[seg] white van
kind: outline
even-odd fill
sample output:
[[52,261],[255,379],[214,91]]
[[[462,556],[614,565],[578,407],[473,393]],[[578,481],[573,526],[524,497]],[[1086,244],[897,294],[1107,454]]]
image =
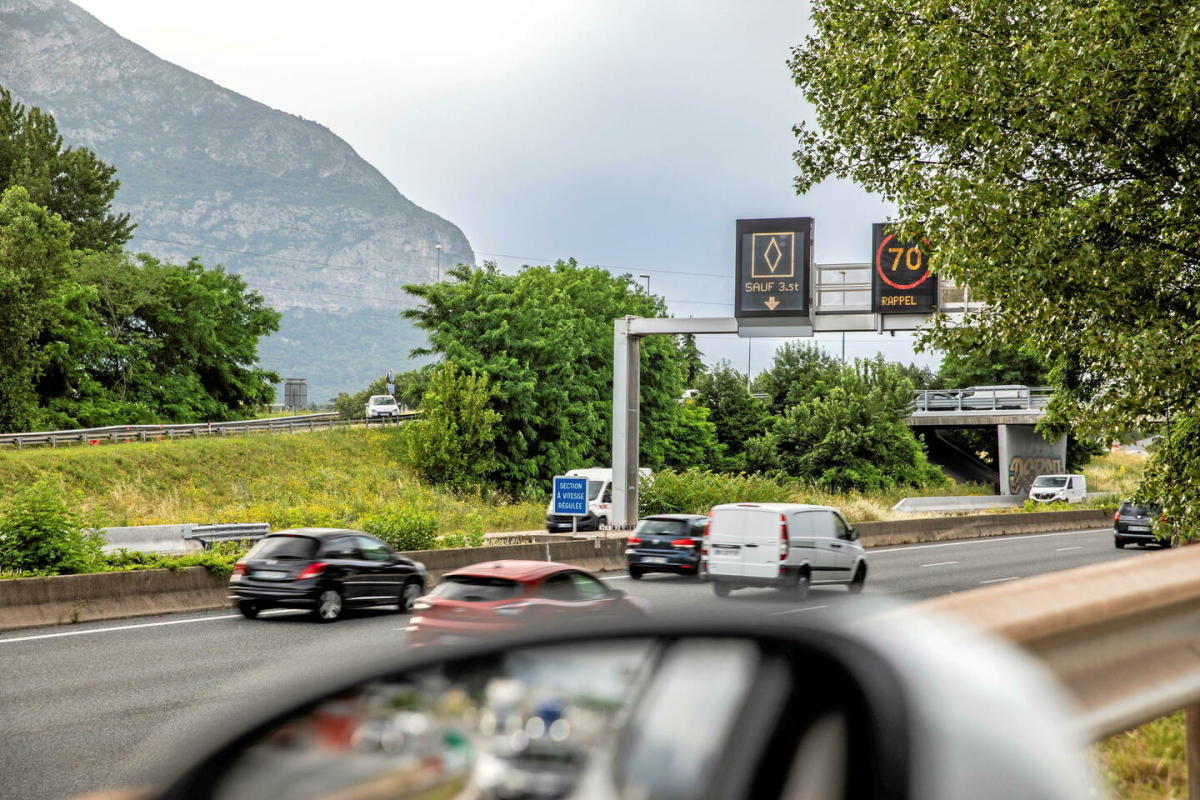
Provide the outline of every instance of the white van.
[[833,507],[772,503],[739,503],[719,505],[712,508],[704,546],[706,571],[718,597],[725,597],[735,588],[759,586],[786,589],[804,597],[810,585],[829,584],[847,584],[851,592],[861,592],[867,575],[865,553],[858,541],[858,532]]
[[[567,471],[564,476],[575,477],[585,477],[588,481],[588,514],[575,518],[575,531],[598,531],[608,526],[611,517],[612,489],[612,468],[586,468]],[[573,517],[569,515],[554,515],[552,500],[546,511],[546,530],[551,533],[573,531]],[[642,480],[651,479],[652,471],[647,468],[640,468],[639,473]]]
[[1029,499],[1039,503],[1062,502],[1074,503],[1081,502],[1086,499],[1087,492],[1086,477],[1081,474],[1055,474],[1053,475],[1040,475],[1034,479],[1029,492]]

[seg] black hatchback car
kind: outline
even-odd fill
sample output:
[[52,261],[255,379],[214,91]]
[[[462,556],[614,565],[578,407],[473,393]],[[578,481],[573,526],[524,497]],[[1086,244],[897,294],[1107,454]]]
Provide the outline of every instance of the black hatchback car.
[[1122,503],[1114,516],[1114,543],[1116,548],[1123,548],[1128,544],[1156,544],[1162,547],[1171,547],[1171,539],[1158,539],[1154,531],[1155,524],[1162,515],[1162,508],[1157,504],[1140,504],[1127,500]]
[[665,514],[647,517],[641,520],[627,541],[626,560],[630,577],[639,580],[645,572],[667,572],[690,575],[699,575],[700,571],[702,543],[708,520],[707,516],[687,514]]
[[230,600],[245,617],[253,619],[263,610],[274,607],[309,608],[320,622],[331,622],[340,618],[346,608],[356,606],[396,605],[401,613],[409,612],[415,599],[425,593],[425,566],[397,553],[379,539],[360,531],[340,529],[303,528],[280,531],[258,541],[242,560],[236,563],[230,584]]

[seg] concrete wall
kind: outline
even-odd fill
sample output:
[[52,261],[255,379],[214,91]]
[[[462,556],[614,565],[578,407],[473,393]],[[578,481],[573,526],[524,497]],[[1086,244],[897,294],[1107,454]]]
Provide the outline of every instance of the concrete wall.
[[999,425],[998,430],[1001,495],[1027,495],[1033,480],[1040,474],[1064,473],[1066,469],[1066,436],[1052,442],[1045,440],[1037,433],[1032,425]]

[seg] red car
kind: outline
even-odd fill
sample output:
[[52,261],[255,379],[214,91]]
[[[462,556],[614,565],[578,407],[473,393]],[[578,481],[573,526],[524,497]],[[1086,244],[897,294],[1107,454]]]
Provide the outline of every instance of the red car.
[[414,603],[410,623],[406,629],[410,643],[416,645],[447,643],[579,615],[596,616],[644,615],[648,609],[643,600],[627,596],[623,591],[611,589],[593,574],[569,564],[537,561],[501,560],[476,564],[446,573],[432,591]]

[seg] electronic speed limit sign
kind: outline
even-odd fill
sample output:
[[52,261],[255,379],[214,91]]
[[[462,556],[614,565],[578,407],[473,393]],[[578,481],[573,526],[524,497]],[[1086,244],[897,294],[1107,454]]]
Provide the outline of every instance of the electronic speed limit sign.
[[887,231],[888,226],[882,223],[873,225],[872,312],[884,314],[927,314],[937,310],[937,278],[928,268],[928,242],[902,241],[894,234]]

